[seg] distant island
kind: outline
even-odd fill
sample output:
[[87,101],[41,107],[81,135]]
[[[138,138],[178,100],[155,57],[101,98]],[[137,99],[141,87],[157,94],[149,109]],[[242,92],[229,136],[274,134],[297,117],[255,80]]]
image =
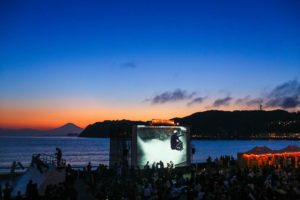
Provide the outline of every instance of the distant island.
[[[188,116],[180,118],[172,118],[181,125],[190,127],[190,132],[193,139],[300,139],[300,112],[289,112],[282,110],[265,111],[261,110],[247,111],[249,110],[239,111],[224,111],[210,110],[212,111],[198,112]],[[120,133],[128,137],[131,137],[132,130],[132,126],[140,124],[147,124],[147,122],[141,121],[120,120],[114,121],[108,121],[98,122],[87,126],[78,137],[109,137]]]
[[68,123],[64,125],[57,128],[52,129],[48,130],[44,130],[28,129],[0,129],[0,135],[5,136],[77,136],[81,133],[83,129],[72,123]]

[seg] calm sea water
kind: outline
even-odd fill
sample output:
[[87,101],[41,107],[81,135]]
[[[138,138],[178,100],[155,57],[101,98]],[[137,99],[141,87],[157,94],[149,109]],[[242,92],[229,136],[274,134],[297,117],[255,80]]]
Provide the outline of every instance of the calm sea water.
[[[63,152],[63,156],[68,162],[74,166],[85,166],[90,160],[95,167],[100,163],[108,165],[109,155],[109,139],[97,138],[58,137],[8,137],[0,136],[0,171],[2,171],[6,168],[10,167],[12,162],[15,160],[19,160],[26,166],[28,166],[31,160],[31,155],[37,153],[54,154],[56,147],[60,147]],[[288,145],[296,145],[300,146],[300,141],[276,140],[193,140],[192,143],[196,148],[196,153],[193,157],[193,162],[204,162],[209,155],[214,158],[223,155],[231,155],[236,157],[237,152],[244,152],[256,146],[267,146],[273,149],[278,149],[286,147]]]

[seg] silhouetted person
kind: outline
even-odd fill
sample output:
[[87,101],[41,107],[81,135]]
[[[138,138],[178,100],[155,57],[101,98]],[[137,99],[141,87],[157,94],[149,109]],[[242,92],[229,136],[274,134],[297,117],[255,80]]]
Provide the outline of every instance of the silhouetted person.
[[73,187],[70,188],[70,192],[69,199],[72,200],[77,200],[77,190]]
[[164,163],[161,161],[159,162],[160,168],[164,168]]
[[29,200],[37,200],[39,198],[37,184],[32,182],[32,180],[29,180],[29,181],[26,187],[26,199]]
[[209,156],[206,160],[207,163],[210,164],[212,163],[212,158]]
[[0,182],[0,200],[2,200],[2,186]]
[[170,168],[173,169],[174,165],[174,164],[171,160],[170,162]]
[[93,171],[92,170],[91,162],[89,162],[87,166],[87,171],[89,172]]
[[34,200],[38,200],[39,198],[38,190],[37,185],[37,183],[34,183],[33,186],[32,191],[32,195]]
[[57,166],[60,166],[62,157],[62,153],[61,149],[57,147],[56,150],[55,157],[56,155],[57,162]]
[[15,199],[16,200],[23,200],[23,198],[20,191],[19,190]]
[[22,162],[17,161],[13,161],[11,168],[11,174],[13,181],[15,178],[15,170],[19,168],[22,168],[20,169],[24,170],[24,166],[20,163]]
[[3,191],[3,200],[11,200],[11,195],[12,189],[11,185],[10,187],[8,182],[6,182],[5,185],[5,187]]
[[152,169],[156,169],[156,162],[153,162],[152,167]]
[[26,198],[29,200],[33,199],[32,195],[33,196],[32,194],[33,188],[33,184],[32,180],[29,180],[28,184],[27,182],[26,191]]
[[146,164],[144,167],[144,169],[150,169],[149,162],[148,160]]

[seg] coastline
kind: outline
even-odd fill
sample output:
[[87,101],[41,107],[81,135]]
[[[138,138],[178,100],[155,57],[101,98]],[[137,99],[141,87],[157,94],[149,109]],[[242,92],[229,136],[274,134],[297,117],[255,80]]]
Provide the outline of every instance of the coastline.
[[[300,140],[300,137],[219,137],[215,136],[199,137],[192,136],[191,139],[192,140],[296,140],[294,141]],[[96,137],[92,136],[88,137],[84,136],[78,136],[76,137],[83,138],[97,138],[110,139],[110,137]],[[129,140],[132,137],[128,137]]]

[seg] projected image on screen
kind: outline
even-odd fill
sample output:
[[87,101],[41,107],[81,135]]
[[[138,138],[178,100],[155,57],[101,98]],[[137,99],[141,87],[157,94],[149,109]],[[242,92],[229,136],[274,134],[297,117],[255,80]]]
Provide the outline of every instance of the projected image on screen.
[[154,162],[156,163],[162,161],[164,164],[165,168],[167,163],[173,162],[175,167],[178,166],[185,166],[187,162],[187,130],[185,127],[175,126],[137,126],[137,164],[141,167],[145,166],[148,161],[151,166]]

